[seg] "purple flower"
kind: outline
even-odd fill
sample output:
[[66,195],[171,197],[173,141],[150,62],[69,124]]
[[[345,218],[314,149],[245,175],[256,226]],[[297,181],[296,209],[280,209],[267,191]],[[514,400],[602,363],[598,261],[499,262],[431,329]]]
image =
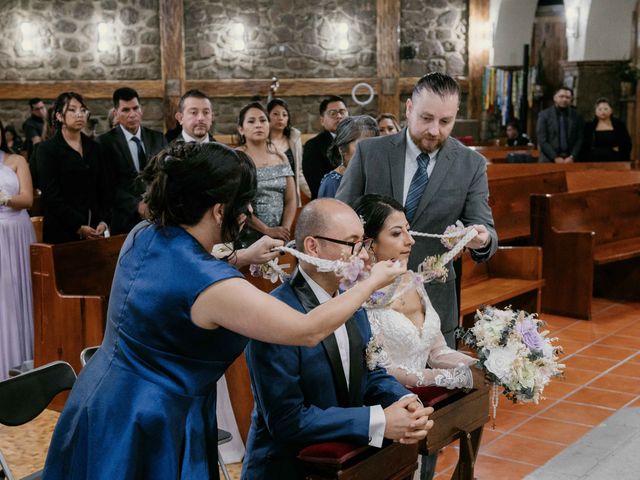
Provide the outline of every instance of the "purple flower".
[[338,274],[342,279],[339,287],[343,289],[348,289],[355,285],[358,281],[362,280],[366,277],[365,270],[365,265],[363,260],[357,257],[353,257],[349,262],[344,264],[338,273]]
[[262,276],[261,269],[261,265],[255,264],[251,264],[249,268],[250,274],[254,277],[258,277]]
[[544,345],[544,338],[538,333],[537,326],[537,322],[530,318],[526,318],[520,322],[516,323],[515,329],[521,337],[524,344],[533,352],[542,352]]

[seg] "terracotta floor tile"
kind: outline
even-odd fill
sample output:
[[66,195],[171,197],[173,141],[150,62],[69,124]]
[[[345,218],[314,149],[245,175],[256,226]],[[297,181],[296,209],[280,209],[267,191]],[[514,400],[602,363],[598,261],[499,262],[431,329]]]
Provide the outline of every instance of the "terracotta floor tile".
[[617,335],[613,335],[598,342],[598,345],[608,345],[616,347],[626,347],[633,350],[640,350],[640,337],[633,337]]
[[620,346],[621,347],[610,344],[599,343],[589,347],[579,352],[579,355],[614,360],[622,360],[626,359],[633,354],[634,350]]
[[595,331],[593,325],[589,324],[590,325],[583,325],[571,326],[557,333],[564,338],[568,338],[569,340],[589,342],[593,342],[597,341],[602,338],[602,334]]
[[484,454],[490,455],[509,460],[528,463],[536,465],[542,465],[565,448],[565,446],[536,439],[535,448],[532,448],[532,443],[531,439],[510,434],[502,437],[485,448]]
[[632,407],[636,407],[640,408],[640,398],[637,399],[637,400],[633,402],[630,406]]
[[616,411],[610,408],[603,408],[587,405],[580,405],[566,401],[560,401],[549,409],[539,415],[543,418],[555,419],[567,422],[572,422],[584,425],[594,426],[601,423]]
[[560,336],[558,341],[553,344],[562,346],[563,350],[563,356],[565,356],[576,353],[583,354],[584,350],[589,347],[590,342],[586,341],[576,341],[564,339]]
[[631,378],[624,376],[611,373],[601,377],[589,384],[590,387],[628,393],[631,394],[640,395],[640,380],[636,378]]
[[634,399],[635,395],[625,394],[627,393],[614,392],[587,387],[584,387],[566,399],[568,401],[612,408],[618,409],[625,405],[628,402]]
[[484,480],[508,480],[521,479],[538,468],[537,466],[514,462],[504,459],[480,454],[476,463],[474,474],[476,478]]
[[436,467],[436,472],[440,472],[449,469],[457,464],[459,456],[459,450],[457,446],[459,442],[455,442],[456,445],[452,444],[443,449],[439,455]]
[[567,327],[576,323],[577,321],[576,319],[552,315],[547,314],[542,316],[542,319],[546,322],[549,327],[554,327],[554,329],[562,328]]
[[530,438],[534,438],[548,441],[561,443],[565,445],[569,445],[591,430],[591,426],[584,426],[571,423],[567,423],[562,421],[542,418],[537,417],[530,420],[510,433]]
[[575,355],[563,361],[568,370],[572,368],[576,368],[600,372],[604,371],[614,366],[617,362],[614,360],[596,358],[579,355]]
[[484,451],[483,450],[484,446],[492,442],[498,438],[503,435],[503,432],[496,430],[491,429],[491,421],[485,425],[482,436],[480,452]]
[[628,377],[632,377],[640,379],[640,363],[627,362],[622,364],[618,367],[611,371],[612,374],[623,375]]
[[493,422],[492,418],[485,426],[485,431],[490,430],[490,431],[505,432],[511,429],[517,425],[526,421],[531,416],[512,412],[498,406],[495,424],[495,431],[492,427]]
[[582,387],[578,385],[572,384],[561,378],[557,378],[552,380],[545,388],[543,392],[543,396],[547,399],[558,399],[563,397]]
[[[579,385],[583,385],[598,375],[600,374],[595,371],[579,369],[580,368],[573,368],[568,365],[564,372],[564,377],[560,381],[570,384]],[[553,379],[549,385],[553,385],[554,381]]]

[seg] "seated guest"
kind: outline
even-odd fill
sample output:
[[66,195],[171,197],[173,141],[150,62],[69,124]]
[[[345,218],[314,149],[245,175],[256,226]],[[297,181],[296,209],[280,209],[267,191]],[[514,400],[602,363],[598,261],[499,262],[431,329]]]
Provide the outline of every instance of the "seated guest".
[[213,114],[211,102],[207,96],[202,92],[196,89],[187,91],[181,98],[175,117],[181,127],[181,132],[177,136],[174,141],[178,141],[204,143],[215,141],[209,134],[213,124]]
[[82,133],[90,114],[82,96],[74,92],[65,92],[58,96],[53,105],[55,136],[41,143],[36,153],[37,171],[42,195],[41,199],[44,217],[43,228],[43,239],[45,243],[60,243],[102,237],[107,228],[110,196],[108,178],[100,145]]
[[309,188],[301,172],[302,160],[302,148],[301,135],[300,131],[291,125],[291,116],[287,102],[280,98],[274,98],[267,104],[267,111],[269,115],[270,129],[270,140],[277,150],[286,155],[292,170],[295,174],[294,180],[295,180],[297,199],[297,206],[301,206],[300,192],[302,191],[307,197],[310,197]]
[[98,142],[103,146],[104,152],[109,161],[109,167],[113,184],[113,198],[111,202],[111,232],[115,234],[127,233],[144,218],[146,206],[142,200],[142,195],[145,190],[145,185],[137,178],[140,171],[144,169],[149,159],[161,150],[166,144],[163,133],[141,126],[143,111],[138,94],[133,88],[123,87],[113,91],[113,104],[118,125],[98,138]]
[[269,140],[270,127],[268,113],[260,102],[252,102],[241,109],[238,119],[239,144],[238,150],[247,155],[255,165],[257,169],[257,191],[253,206],[254,214],[248,220],[249,229],[242,235],[241,246],[248,246],[264,235],[279,239],[288,242],[291,237],[291,229],[296,211],[296,197],[294,175],[286,156],[278,151]]
[[507,123],[506,127],[507,145],[510,146],[526,146],[531,144],[531,141],[528,136],[524,133],[520,133],[520,129],[518,123],[514,121]]
[[336,135],[329,150],[328,155],[331,163],[335,168],[324,176],[321,182],[318,194],[318,198],[327,197],[334,198],[350,160],[355,152],[356,146],[361,139],[371,137],[375,137],[380,135],[380,131],[376,122],[373,118],[367,115],[360,116],[348,117],[339,124],[336,131]]
[[27,161],[21,156],[10,153],[5,142],[5,131],[0,121],[0,339],[0,381],[7,379],[9,369],[21,365],[26,361],[33,359],[34,324],[33,319],[30,256],[30,244],[36,241],[34,229],[26,209],[32,207],[33,191]]
[[[416,273],[406,272],[396,287],[396,296],[389,292],[392,303],[367,308],[367,313],[374,337],[385,353],[387,361],[384,366],[402,385],[419,387],[433,385],[449,388],[472,388],[475,382],[482,382],[483,374],[481,370],[470,367],[476,363],[476,359],[448,347],[440,328],[440,319],[427,294],[422,281],[415,282]],[[415,241],[409,232],[410,227],[401,204],[392,198],[368,193],[355,201],[354,210],[363,221],[366,238],[373,239],[369,252],[369,262],[391,260],[407,263]],[[437,458],[437,454],[422,458],[421,480],[429,480],[433,478]],[[408,284],[415,285],[406,290]]]
[[327,152],[335,136],[337,125],[345,118],[349,115],[345,102],[340,96],[330,96],[322,100],[319,107],[320,121],[323,131],[319,134],[306,142],[304,146],[302,166],[303,174],[308,184],[312,199],[317,198],[320,183],[325,174],[326,174],[334,168],[328,159]]
[[400,129],[400,126],[396,116],[390,113],[382,113],[377,117],[377,121],[380,131],[380,135],[384,136],[399,133]]
[[[299,450],[311,444],[339,440],[380,447],[384,438],[411,444],[424,437],[432,424],[426,417],[433,409],[422,407],[417,399],[382,368],[368,369],[365,352],[371,336],[366,313],[360,308],[350,320],[314,347],[292,347],[251,340],[245,353],[250,373],[255,402],[242,473],[242,479],[274,479],[285,480],[302,478],[295,460]],[[362,224],[353,210],[335,199],[319,199],[308,204],[300,214],[296,229],[297,249],[311,256],[331,260],[341,259],[354,254],[363,259],[367,258]],[[312,312],[338,294],[339,278],[332,272],[318,272],[316,267],[302,261],[294,276],[271,294],[300,312]]]
[[117,126],[118,125],[118,121],[116,113],[116,108],[111,107],[113,108],[110,108],[107,116],[107,120],[108,126],[110,130]]
[[[210,254],[215,244],[233,242],[243,226],[255,188],[255,170],[251,162],[242,162],[232,150],[217,143],[200,144],[174,143],[151,161],[142,174],[149,187],[144,199],[148,205],[150,224],[142,223],[131,232],[122,248],[111,290],[104,341],[80,375],[69,396],[52,437],[43,477],[49,479],[218,479],[217,451],[216,382],[244,349],[249,337],[280,344],[315,345],[349,319],[372,292],[390,282],[405,270],[389,262],[377,264],[369,278],[307,315],[254,288],[231,264],[217,259]],[[251,252],[235,252],[230,262],[240,265],[265,262],[278,255],[270,249],[283,243],[268,238],[253,246]]]
[[13,125],[7,125],[5,128],[5,134],[6,146],[10,153],[21,155],[25,151],[25,147],[23,142],[21,138]]
[[595,108],[595,116],[593,120],[585,124],[584,134],[583,149],[580,160],[586,162],[603,162],[626,161],[630,161],[631,146],[631,138],[624,122],[613,116],[613,111],[609,101],[605,98],[600,98],[596,101]]

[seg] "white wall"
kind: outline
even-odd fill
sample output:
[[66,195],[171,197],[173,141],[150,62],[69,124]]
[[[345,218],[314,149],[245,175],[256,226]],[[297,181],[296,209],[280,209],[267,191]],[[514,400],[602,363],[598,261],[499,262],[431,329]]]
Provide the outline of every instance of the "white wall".
[[490,7],[490,20],[493,34],[489,60],[490,65],[501,66],[515,66],[522,65],[523,55],[523,46],[531,42],[537,2],[532,0],[491,0]]
[[565,11],[571,16],[570,10],[579,9],[578,38],[574,37],[570,29],[569,20],[567,31],[568,61],[613,60],[625,60],[630,58],[633,14],[636,0],[565,0]]

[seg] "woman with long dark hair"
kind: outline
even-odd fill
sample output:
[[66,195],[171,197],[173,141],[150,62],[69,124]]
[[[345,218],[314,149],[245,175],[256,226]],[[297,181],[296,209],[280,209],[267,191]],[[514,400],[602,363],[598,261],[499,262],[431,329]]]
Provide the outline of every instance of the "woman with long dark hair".
[[30,219],[26,210],[32,206],[33,192],[28,164],[22,156],[10,153],[5,140],[5,131],[0,121],[0,380],[7,378],[9,368],[20,366],[23,362],[33,359],[33,327],[30,258],[30,244],[35,242],[35,233]]
[[39,186],[42,191],[42,205],[44,217],[43,228],[43,238],[45,243],[59,243],[103,237],[107,229],[110,195],[106,163],[102,157],[101,146],[81,132],[87,124],[90,113],[82,96],[74,92],[65,92],[58,96],[53,105],[53,120],[55,131],[53,137],[41,143],[36,153],[36,158]]
[[278,151],[285,154],[294,173],[294,179],[296,187],[297,203],[297,207],[301,206],[301,192],[304,193],[310,200],[311,196],[307,183],[302,174],[302,148],[301,135],[300,131],[291,125],[291,114],[287,102],[280,98],[273,98],[267,105],[267,111],[269,116],[270,128],[270,139],[272,143]]
[[257,240],[260,236],[265,235],[288,242],[291,238],[291,230],[295,215],[297,205],[294,174],[285,155],[281,153],[274,147],[269,138],[270,128],[268,111],[258,102],[253,102],[241,108],[238,119],[238,131],[240,139],[240,145],[237,149],[247,155],[255,165],[257,170],[257,188],[256,197],[253,204],[254,215],[249,218],[248,223],[249,228],[242,238],[242,245],[247,246]]
[[373,291],[390,282],[404,270],[390,262],[381,263],[372,269],[371,276],[348,291],[304,315],[249,284],[234,266],[209,254],[215,244],[234,242],[246,221],[255,192],[255,169],[253,164],[219,143],[176,143],[166,148],[150,161],[142,175],[148,187],[144,200],[148,206],[149,223],[137,225],[125,241],[118,261],[109,302],[105,340],[80,374],[56,426],[44,471],[44,479],[57,480],[134,478],[163,479],[217,479],[216,383],[227,368],[243,351],[249,338],[287,345],[315,345],[349,319]]
[[601,162],[630,161],[631,145],[631,139],[625,124],[619,119],[613,116],[613,110],[609,101],[605,98],[599,98],[595,104],[595,108],[594,117],[592,121],[585,124],[583,147],[580,161],[591,162]]

